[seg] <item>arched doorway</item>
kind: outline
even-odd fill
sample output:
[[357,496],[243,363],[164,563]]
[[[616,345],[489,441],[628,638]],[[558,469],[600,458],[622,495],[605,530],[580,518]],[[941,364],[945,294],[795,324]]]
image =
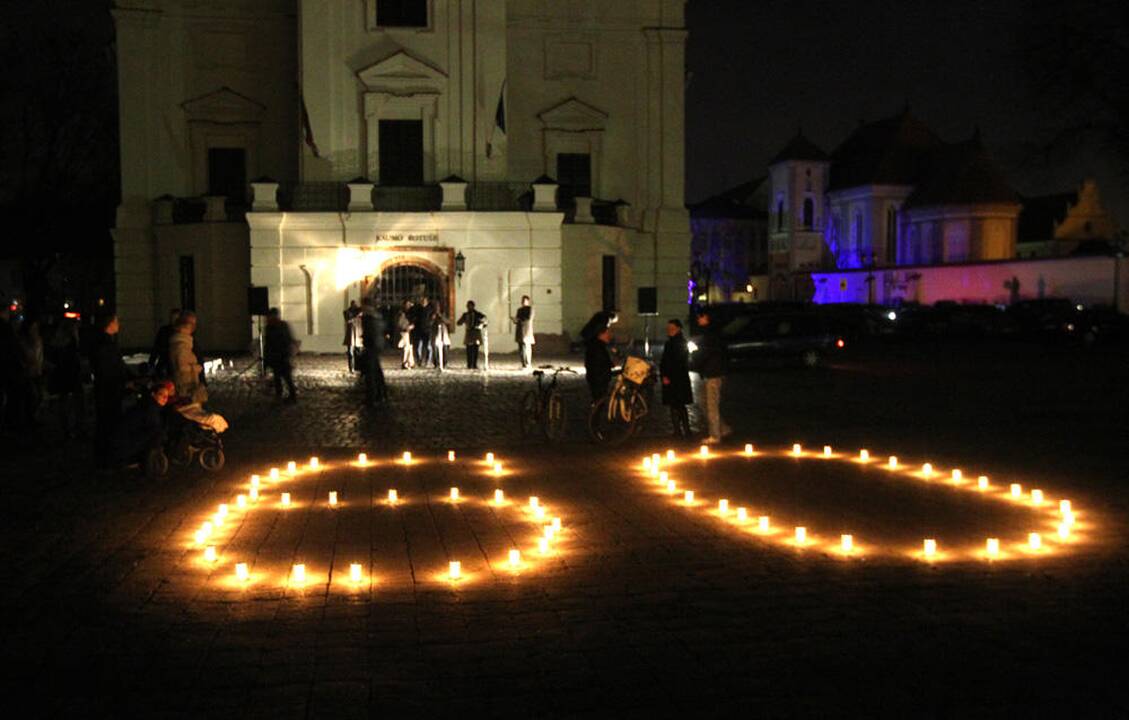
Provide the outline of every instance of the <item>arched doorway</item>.
[[383,265],[379,275],[365,277],[361,286],[362,297],[372,297],[375,306],[382,312],[389,328],[405,299],[415,303],[425,296],[432,302],[440,301],[449,317],[453,299],[447,274],[430,262],[419,258],[406,258]]

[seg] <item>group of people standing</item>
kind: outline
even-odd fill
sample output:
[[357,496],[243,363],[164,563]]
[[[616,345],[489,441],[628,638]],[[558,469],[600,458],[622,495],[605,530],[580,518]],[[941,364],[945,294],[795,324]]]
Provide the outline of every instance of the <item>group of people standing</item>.
[[27,317],[20,321],[13,317],[11,306],[5,305],[0,309],[0,428],[6,433],[18,434],[30,432],[39,426],[44,405],[49,396],[55,396],[64,439],[83,434],[82,421],[85,406],[83,388],[84,378],[80,348],[80,328],[76,313],[68,313],[44,323],[37,317]]
[[410,300],[404,300],[395,321],[398,335],[397,347],[401,350],[401,364],[404,369],[431,366],[441,371],[446,367],[448,349],[451,344],[449,326],[450,320],[444,312],[442,304],[425,296],[414,303]]

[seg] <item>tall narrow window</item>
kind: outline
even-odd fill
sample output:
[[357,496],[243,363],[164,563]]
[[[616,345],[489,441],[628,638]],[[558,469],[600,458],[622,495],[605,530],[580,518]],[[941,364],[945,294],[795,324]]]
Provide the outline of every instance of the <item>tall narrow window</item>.
[[896,210],[893,206],[889,206],[886,215],[885,249],[886,253],[886,261],[888,265],[897,265],[897,219]]
[[803,227],[808,230],[811,230],[814,226],[814,202],[810,197],[805,199],[803,205]]
[[180,307],[186,310],[196,310],[195,297],[195,277],[194,256],[189,255],[187,256],[180,256],[179,261],[180,296]]
[[784,230],[784,204],[782,199],[778,199],[776,210],[776,230],[779,232]]
[[384,27],[428,27],[427,11],[428,0],[376,0],[376,25]]
[[853,249],[861,255],[861,253],[863,246],[863,220],[861,212],[856,211],[854,215],[854,225],[852,241]]
[[577,197],[592,197],[591,178],[591,158],[590,154],[570,153],[558,153],[557,158],[557,180],[559,184],[559,198],[566,203]]
[[423,124],[421,120],[380,120],[378,125],[379,141],[379,162],[380,184],[394,186],[417,186],[423,184]]
[[616,269],[616,256],[612,255],[604,255],[602,259],[602,310],[616,310],[616,305],[617,286]]
[[208,148],[208,195],[224,197],[236,203],[244,203],[246,199],[247,180],[246,175],[246,152],[244,148]]

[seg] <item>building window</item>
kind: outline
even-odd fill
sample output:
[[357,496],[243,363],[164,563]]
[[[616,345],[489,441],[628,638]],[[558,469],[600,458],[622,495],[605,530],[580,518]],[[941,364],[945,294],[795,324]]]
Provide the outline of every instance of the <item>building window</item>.
[[557,179],[559,186],[559,197],[566,203],[577,197],[592,197],[591,180],[591,155],[586,153],[558,153],[557,158]]
[[784,230],[784,204],[782,199],[778,199],[776,210],[776,230],[779,232]]
[[616,255],[604,255],[602,258],[602,309],[609,311],[616,309],[617,284],[616,271]]
[[422,185],[424,180],[423,165],[423,124],[421,120],[380,120],[378,125],[379,143],[379,176],[380,184],[394,186],[415,186]]
[[180,299],[179,304],[182,309],[196,311],[195,294],[196,287],[195,278],[194,256],[189,255],[187,256],[180,256],[179,261]]
[[885,242],[886,262],[889,266],[897,264],[897,221],[896,210],[893,206],[889,206],[886,215]]
[[803,212],[803,225],[805,229],[810,230],[814,227],[814,203],[811,197],[804,199],[802,214]]
[[246,150],[242,148],[208,148],[208,192],[209,196],[225,197],[229,200],[239,204],[244,203],[246,199],[247,180],[246,175]]
[[376,26],[381,27],[428,27],[428,0],[376,0]]
[[852,249],[861,255],[863,244],[863,220],[861,212],[856,211],[854,215],[854,225],[852,235]]

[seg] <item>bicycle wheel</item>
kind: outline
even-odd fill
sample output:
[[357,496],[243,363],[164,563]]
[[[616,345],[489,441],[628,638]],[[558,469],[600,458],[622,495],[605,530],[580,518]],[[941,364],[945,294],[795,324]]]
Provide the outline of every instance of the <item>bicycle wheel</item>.
[[559,391],[554,391],[549,396],[546,403],[546,410],[544,426],[544,432],[547,439],[552,442],[556,442],[563,438],[566,429],[567,415],[564,399]]
[[645,418],[649,411],[647,400],[641,392],[634,392],[630,400],[631,404],[630,436],[635,436],[640,432],[643,426],[643,418]]
[[609,397],[604,397],[595,403],[589,412],[588,425],[590,436],[597,442],[615,445],[627,439],[632,433],[632,424],[624,420],[620,411],[609,413],[608,408]]
[[538,391],[534,390],[530,390],[523,396],[519,410],[519,419],[522,436],[527,437],[533,433],[540,426],[540,400]]

